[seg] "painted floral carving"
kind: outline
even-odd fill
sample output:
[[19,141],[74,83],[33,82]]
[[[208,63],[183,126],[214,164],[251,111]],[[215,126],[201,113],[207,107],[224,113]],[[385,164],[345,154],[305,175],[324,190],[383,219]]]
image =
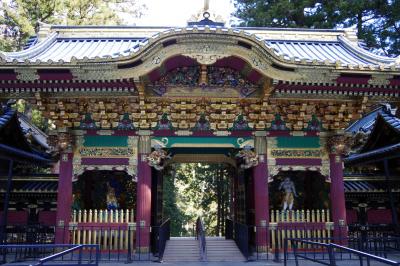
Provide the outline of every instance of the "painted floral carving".
[[200,116],[199,120],[196,123],[193,129],[193,131],[207,131],[211,130],[210,124],[206,117],[204,113],[203,112]]
[[125,113],[122,117],[121,121],[119,122],[117,127],[116,128],[116,129],[121,130],[134,130],[135,128],[132,121],[129,117],[129,114],[127,113]]
[[80,125],[80,129],[97,129],[97,128],[96,124],[90,113],[86,113],[88,114],[85,114],[83,119],[81,120]]
[[322,123],[315,115],[312,115],[312,117],[310,121],[309,121],[307,126],[305,130],[308,131],[321,131],[323,130]]
[[258,159],[258,155],[253,151],[252,152],[251,147],[247,146],[246,146],[241,150],[240,150],[236,156],[238,158],[243,160],[243,163],[239,166],[244,169],[248,169],[252,167],[257,166],[259,161]]
[[274,131],[285,131],[289,130],[285,123],[282,119],[280,115],[281,114],[277,114],[276,113],[275,118],[271,123],[271,128],[270,126],[269,130]]
[[251,130],[251,128],[248,124],[248,122],[247,122],[242,114],[240,114],[234,122],[232,127],[228,130],[236,131],[234,130]]
[[161,117],[161,118],[158,122],[156,127],[154,128],[157,130],[173,130],[173,127],[171,121],[169,119],[167,114],[165,112]]

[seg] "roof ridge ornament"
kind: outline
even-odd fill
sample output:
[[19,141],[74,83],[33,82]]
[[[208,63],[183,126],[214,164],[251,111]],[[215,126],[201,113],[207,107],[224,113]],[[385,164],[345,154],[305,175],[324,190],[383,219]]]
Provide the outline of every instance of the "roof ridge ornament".
[[210,12],[209,4],[209,0],[204,0],[204,5],[202,10],[191,16],[191,17],[188,21],[188,26],[215,26],[224,27],[225,23],[225,22],[221,16],[213,12]]

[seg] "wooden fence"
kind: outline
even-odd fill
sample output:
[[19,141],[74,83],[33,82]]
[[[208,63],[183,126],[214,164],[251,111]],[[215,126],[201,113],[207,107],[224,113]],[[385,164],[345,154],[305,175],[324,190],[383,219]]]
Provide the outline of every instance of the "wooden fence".
[[[283,248],[284,240],[286,238],[330,238],[332,235],[333,224],[330,218],[330,213],[328,209],[324,210],[294,210],[290,211],[272,210],[270,216],[270,230],[271,234],[270,238],[271,248]],[[322,240],[325,242],[328,240]]]
[[85,210],[73,211],[72,217],[72,221],[70,224],[71,238],[72,244],[100,244],[101,250],[111,250],[109,251],[117,250],[119,251],[128,249],[129,236],[131,245],[134,245],[136,225],[134,222],[134,210],[89,210]]

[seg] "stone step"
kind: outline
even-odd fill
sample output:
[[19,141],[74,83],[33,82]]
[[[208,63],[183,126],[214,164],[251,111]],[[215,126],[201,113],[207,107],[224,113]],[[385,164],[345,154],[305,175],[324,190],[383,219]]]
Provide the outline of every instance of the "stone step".
[[179,239],[173,238],[166,242],[166,248],[164,252],[163,261],[168,262],[196,262],[200,261],[200,253],[199,248],[198,241],[192,238],[186,239]]
[[[207,261],[214,262],[241,262],[246,261],[244,257],[233,240],[226,240],[222,238],[206,238],[206,253]],[[168,262],[193,262],[201,260],[200,256],[200,252],[199,245],[198,241],[193,239],[172,239],[167,241],[166,248],[164,254],[163,261]]]
[[214,262],[244,262],[245,258],[244,257],[233,240],[226,240],[222,238],[210,238],[206,240],[207,256],[207,261]]
[[164,254],[173,255],[179,255],[181,254],[186,255],[184,254],[189,255],[198,255],[199,253],[198,249],[196,252],[196,250],[192,251],[185,251],[187,252],[181,251],[170,251],[166,250],[164,253]]

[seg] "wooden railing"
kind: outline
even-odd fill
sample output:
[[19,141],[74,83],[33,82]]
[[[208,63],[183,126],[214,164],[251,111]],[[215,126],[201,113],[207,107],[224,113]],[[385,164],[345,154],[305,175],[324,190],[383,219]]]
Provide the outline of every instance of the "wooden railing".
[[328,209],[324,210],[294,210],[290,211],[274,210],[271,211],[270,220],[270,228],[271,232],[270,241],[272,249],[278,248],[279,249],[283,248],[284,240],[286,238],[321,238],[325,239],[330,238],[332,234],[333,224],[330,218],[330,213]]
[[134,222],[134,214],[133,210],[93,210],[85,210],[73,211],[72,218],[72,222],[70,223],[71,239],[72,244],[99,244],[102,250],[128,250],[128,246],[134,244],[136,225]]

